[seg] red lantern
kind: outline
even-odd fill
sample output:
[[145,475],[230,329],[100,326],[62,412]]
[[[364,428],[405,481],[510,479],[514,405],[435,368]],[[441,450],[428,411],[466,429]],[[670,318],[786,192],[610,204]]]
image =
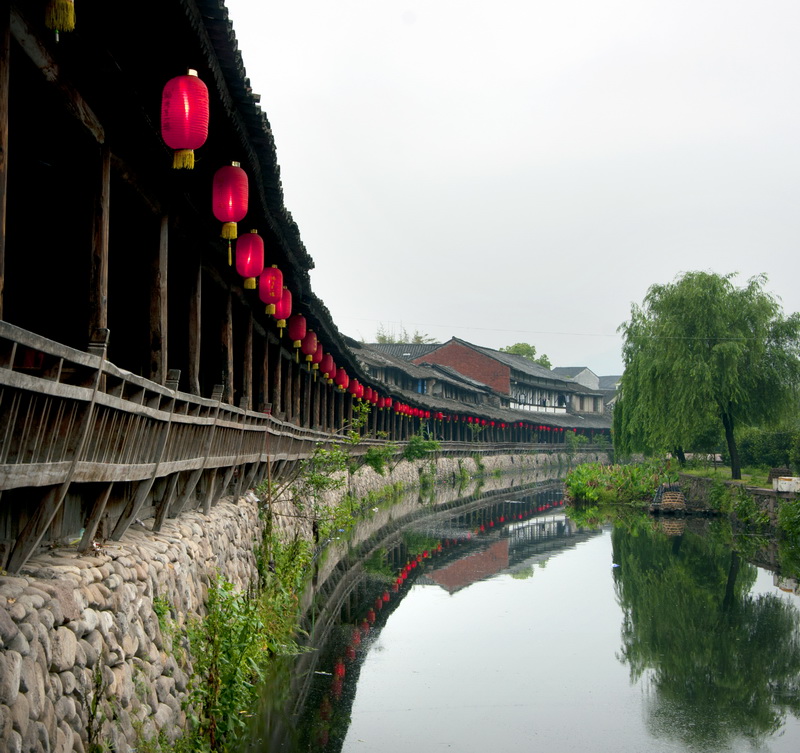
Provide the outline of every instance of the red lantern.
[[385,400],[385,407],[390,408],[392,407],[393,403],[393,399],[390,397],[386,397]]
[[60,31],[68,32],[74,30],[75,26],[75,19],[74,0],[50,0],[45,12],[45,26],[56,33],[55,39],[58,41],[58,35]]
[[208,135],[209,105],[209,96],[207,87],[197,76],[197,72],[190,69],[186,75],[174,77],[167,82],[162,92],[161,117],[161,131],[164,142],[175,151],[173,161],[173,168],[194,169],[194,151],[204,144]]
[[324,354],[318,368],[326,379],[331,379],[333,374],[335,376],[336,368],[333,358],[330,354]]
[[277,321],[277,325],[280,331],[280,337],[282,333],[287,324],[286,320],[288,319],[292,311],[292,293],[284,286],[280,300],[275,306],[275,311],[273,315]]
[[271,267],[264,269],[259,276],[258,284],[259,296],[260,300],[266,304],[265,314],[275,315],[276,310],[276,306],[280,303],[283,292],[283,275],[276,265],[271,265]]
[[236,269],[238,274],[245,278],[243,289],[257,289],[257,279],[261,274],[264,268],[264,240],[258,235],[256,230],[252,230],[237,241],[236,248]]
[[324,356],[324,352],[321,343],[317,342],[317,347],[314,353],[311,357],[311,366],[312,370],[318,370],[321,362]]
[[359,397],[358,392],[359,394],[359,389],[363,390],[358,380],[354,379],[349,382],[348,391],[351,395],[355,398]]
[[311,330],[307,330],[304,337],[301,340],[300,349],[305,356],[305,360],[310,363],[317,348],[318,343],[316,334]]
[[228,166],[224,166],[218,169],[213,177],[212,192],[212,205],[213,213],[217,220],[223,223],[221,237],[229,240],[237,238],[237,223],[245,217],[248,209],[248,180],[247,175],[238,162],[233,162]]
[[297,314],[290,317],[288,321],[288,333],[290,338],[293,342],[293,347],[297,349],[301,348],[301,342],[306,334],[306,321],[305,317],[299,314]]
[[334,379],[335,384],[343,391],[347,389],[349,385],[349,378],[344,369],[340,367],[337,370],[336,375]]

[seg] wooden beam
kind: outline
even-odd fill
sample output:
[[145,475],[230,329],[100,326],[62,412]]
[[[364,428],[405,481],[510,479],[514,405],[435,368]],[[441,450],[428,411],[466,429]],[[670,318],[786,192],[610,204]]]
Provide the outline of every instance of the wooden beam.
[[3,312],[5,272],[6,206],[7,174],[9,119],[10,48],[10,7],[6,4],[2,4],[0,12],[0,320],[3,320]]
[[105,485],[99,493],[85,522],[83,536],[78,547],[79,552],[84,553],[89,550],[96,536],[97,530],[104,514],[113,485],[113,481]]
[[170,476],[163,496],[156,509],[155,518],[152,529],[154,533],[161,530],[163,523],[169,512],[170,507],[175,498],[175,494],[180,473],[175,473]]
[[61,78],[58,66],[51,57],[44,42],[38,37],[33,29],[19,13],[16,8],[12,8],[10,19],[11,33],[24,52],[41,72],[49,83],[55,86],[65,102],[67,110],[80,122],[99,144],[105,143],[105,133],[102,124],[87,103],[75,89],[67,82]]
[[94,198],[92,244],[89,271],[89,318],[88,327],[89,339],[93,338],[96,332],[108,328],[108,272],[110,181],[110,150],[104,144],[100,148],[99,171]]
[[165,215],[160,218],[157,254],[154,255],[151,270],[150,303],[150,379],[162,385],[166,383],[168,356],[168,260],[169,218]]

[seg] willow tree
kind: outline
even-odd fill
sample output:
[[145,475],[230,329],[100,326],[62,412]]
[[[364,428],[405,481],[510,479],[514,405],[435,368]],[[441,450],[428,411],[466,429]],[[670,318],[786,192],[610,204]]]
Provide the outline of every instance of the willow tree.
[[615,408],[615,445],[624,454],[633,451],[700,449],[710,434],[724,436],[731,461],[732,479],[742,478],[734,430],[740,425],[766,425],[795,409],[800,375],[800,313],[785,317],[776,298],[764,290],[765,275],[753,277],[742,287],[735,287],[732,274],[722,275],[706,272],[688,272],[666,285],[652,285],[641,306],[633,304],[630,320],[619,327],[624,336],[623,355],[625,370],[621,382],[621,396]]

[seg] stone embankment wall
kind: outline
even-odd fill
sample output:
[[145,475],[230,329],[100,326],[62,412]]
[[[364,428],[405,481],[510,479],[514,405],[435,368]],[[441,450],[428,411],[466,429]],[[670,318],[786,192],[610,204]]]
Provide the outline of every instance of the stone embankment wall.
[[0,751],[10,753],[21,751],[85,752],[93,722],[103,743],[118,753],[131,750],[137,740],[147,739],[160,730],[173,740],[186,724],[183,708],[191,666],[182,646],[172,646],[170,637],[162,634],[157,612],[169,605],[178,624],[202,611],[210,576],[217,572],[238,585],[245,586],[256,572],[253,551],[260,527],[257,500],[251,494],[235,504],[221,501],[208,516],[193,511],[166,523],[158,535],[136,525],[121,542],[112,542],[88,556],[79,556],[74,548],[54,550],[31,559],[20,577],[0,576]]
[[[160,732],[173,740],[187,724],[184,709],[192,662],[179,639],[162,633],[158,612],[170,611],[169,622],[181,626],[192,616],[201,616],[210,578],[217,574],[243,588],[256,576],[254,547],[260,540],[259,500],[251,492],[236,502],[222,501],[207,515],[194,511],[166,523],[160,533],[150,531],[151,520],[132,527],[121,541],[105,544],[89,555],[79,556],[74,546],[51,550],[32,558],[18,577],[0,576],[0,753],[86,751],[92,734],[117,753],[129,753],[138,743]],[[456,480],[483,475],[485,485],[502,482],[501,473],[553,474],[567,466],[566,454],[533,454],[474,458],[440,458],[436,461],[402,462],[384,477],[366,466],[347,479],[346,491],[358,497],[398,482],[409,488],[420,483],[420,473],[429,473],[445,489],[454,493]],[[284,534],[311,537],[310,524],[294,516],[290,501],[278,498],[272,506]],[[572,462],[592,462],[605,456],[587,452]],[[332,495],[326,503],[335,504],[339,495]]]
[[[779,492],[757,487],[743,486],[740,482],[731,481],[721,482],[733,489],[744,489],[762,511],[767,513],[772,524],[777,522],[778,510],[782,501],[796,499],[798,495],[792,492]],[[686,498],[687,504],[690,508],[708,508],[712,506],[709,501],[712,490],[719,481],[709,478],[699,477],[689,474],[679,474],[680,485]]]

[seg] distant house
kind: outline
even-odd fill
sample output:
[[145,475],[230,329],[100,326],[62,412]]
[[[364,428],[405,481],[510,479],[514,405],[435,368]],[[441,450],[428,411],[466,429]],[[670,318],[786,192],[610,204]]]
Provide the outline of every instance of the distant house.
[[502,397],[502,406],[515,410],[558,413],[574,412],[603,413],[602,396],[596,391],[591,390],[567,377],[561,376],[548,369],[521,356],[479,346],[457,338],[452,338],[448,342],[437,346],[424,355],[413,359],[414,363],[444,366],[490,387]]
[[600,379],[592,370],[584,366],[576,367],[556,367],[552,369],[553,373],[575,381],[591,390],[596,391],[600,389]]
[[600,389],[602,393],[606,410],[610,412],[615,404],[619,393],[619,388],[621,379],[621,375],[613,375],[609,376],[603,376],[599,377]]

